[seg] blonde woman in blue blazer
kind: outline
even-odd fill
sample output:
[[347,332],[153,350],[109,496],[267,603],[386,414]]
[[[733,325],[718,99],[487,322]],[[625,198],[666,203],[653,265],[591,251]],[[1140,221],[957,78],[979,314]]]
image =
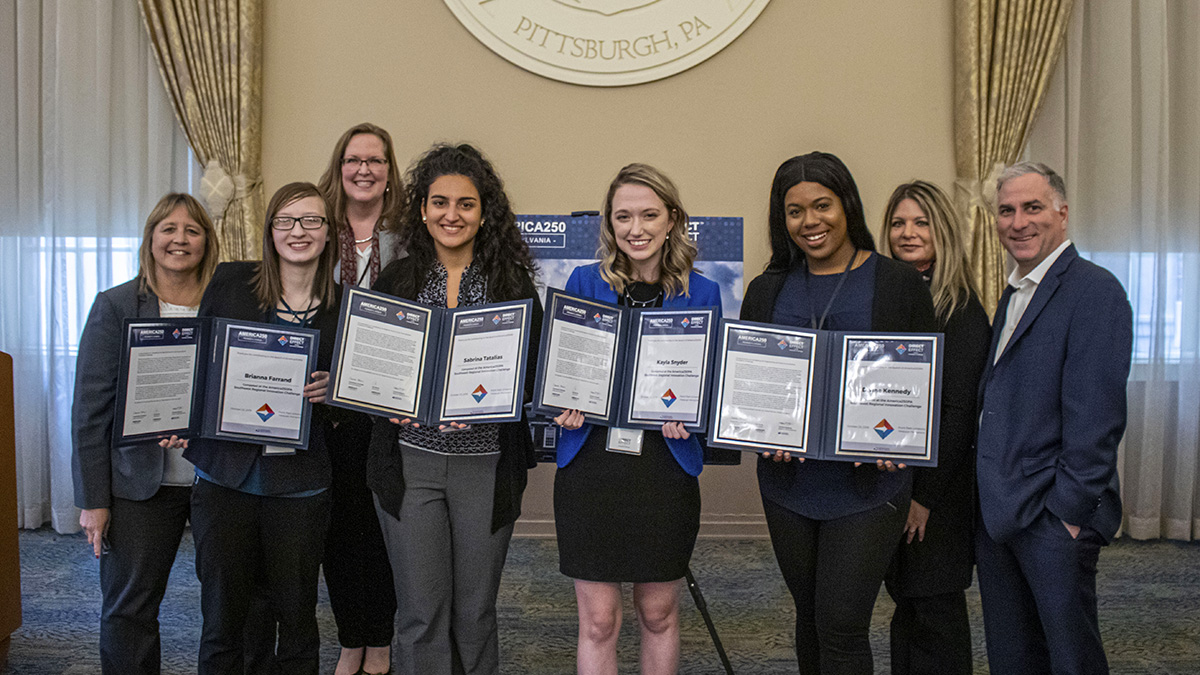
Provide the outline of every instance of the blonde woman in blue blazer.
[[[578,672],[616,674],[616,642],[622,618],[621,583],[631,581],[641,634],[641,669],[643,674],[676,673],[679,659],[679,581],[685,574],[699,527],[700,497],[697,477],[702,468],[703,448],[679,423],[665,423],[661,430],[641,432],[640,455],[609,451],[609,430],[586,425],[579,410],[568,410],[555,419],[564,428],[559,441],[554,499],[561,572],[574,579],[579,615]],[[604,206],[600,240],[600,262],[574,269],[566,287],[567,292],[629,307],[721,306],[719,286],[691,269],[698,251],[687,235],[688,216],[670,179],[649,165],[632,164],[623,168],[609,186]]]

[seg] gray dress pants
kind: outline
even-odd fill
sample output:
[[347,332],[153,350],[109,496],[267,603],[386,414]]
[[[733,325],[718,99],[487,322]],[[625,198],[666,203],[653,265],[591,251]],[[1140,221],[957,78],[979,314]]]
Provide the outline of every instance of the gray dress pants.
[[397,675],[494,675],[500,672],[496,604],[500,578],[513,528],[510,524],[493,533],[491,529],[496,471],[499,455],[441,455],[401,444],[405,489],[398,520],[377,507],[393,573],[398,607],[398,623],[393,661]]

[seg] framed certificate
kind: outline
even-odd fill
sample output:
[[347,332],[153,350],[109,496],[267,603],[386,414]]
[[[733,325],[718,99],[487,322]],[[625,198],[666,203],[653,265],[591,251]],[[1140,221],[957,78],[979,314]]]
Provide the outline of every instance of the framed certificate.
[[579,409],[587,422],[610,426],[616,422],[621,391],[618,387],[623,364],[627,312],[615,305],[570,295],[563,291],[550,288],[546,295],[546,319],[543,323],[532,412],[553,418],[566,409]]
[[702,433],[706,430],[711,369],[719,312],[716,307],[688,307],[684,308],[634,309],[631,316],[629,344],[625,370],[627,386],[618,426],[626,428],[656,429],[666,422],[681,422],[688,431]]
[[188,437],[200,435],[204,387],[196,384],[204,382],[206,319],[194,318],[174,319],[125,319],[123,326],[123,349],[121,354],[113,433],[115,444],[127,443],[173,436]]
[[438,346],[438,365],[432,406],[424,422],[430,424],[505,422],[521,420],[522,412],[529,333],[531,329],[532,299],[445,310]]
[[381,416],[421,420],[426,419],[434,374],[436,354],[430,347],[440,334],[441,310],[353,286],[344,289],[330,375],[329,404]]
[[936,466],[941,394],[941,336],[931,334],[837,333],[834,349],[838,366],[837,412],[833,428],[833,441],[827,458],[851,461],[871,461],[882,459],[913,466]]
[[[765,324],[721,319],[714,379],[708,445],[756,453],[785,451],[797,456],[815,456],[820,435],[820,414],[813,415],[814,393],[822,389],[825,359],[821,358],[827,337],[820,336],[816,331]],[[817,411],[823,397],[816,393]]]
[[215,318],[213,322],[212,361],[209,367],[204,437],[265,444],[272,448],[307,448],[312,404],[303,396],[303,389],[315,367],[319,337],[319,331]]

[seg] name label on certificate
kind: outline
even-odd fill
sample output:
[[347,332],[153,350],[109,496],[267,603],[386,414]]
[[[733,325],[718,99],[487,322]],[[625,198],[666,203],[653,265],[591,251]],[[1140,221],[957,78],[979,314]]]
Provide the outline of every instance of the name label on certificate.
[[880,338],[869,336],[843,335],[842,381],[835,450],[839,457],[872,458],[883,456],[899,461],[933,459],[933,420],[940,397],[935,397],[938,351],[938,341],[928,337]]

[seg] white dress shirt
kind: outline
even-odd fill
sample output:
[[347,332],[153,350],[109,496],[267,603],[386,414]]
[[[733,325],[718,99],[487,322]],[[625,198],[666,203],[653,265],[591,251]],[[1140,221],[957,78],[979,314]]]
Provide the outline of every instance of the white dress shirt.
[[1018,270],[1014,269],[1010,274],[1007,281],[1015,290],[1009,297],[1005,323],[1001,331],[993,363],[998,361],[1027,308],[1038,287],[1050,268],[1067,248],[1072,244],[1068,238],[1031,271],[1023,277],[1017,278]]

